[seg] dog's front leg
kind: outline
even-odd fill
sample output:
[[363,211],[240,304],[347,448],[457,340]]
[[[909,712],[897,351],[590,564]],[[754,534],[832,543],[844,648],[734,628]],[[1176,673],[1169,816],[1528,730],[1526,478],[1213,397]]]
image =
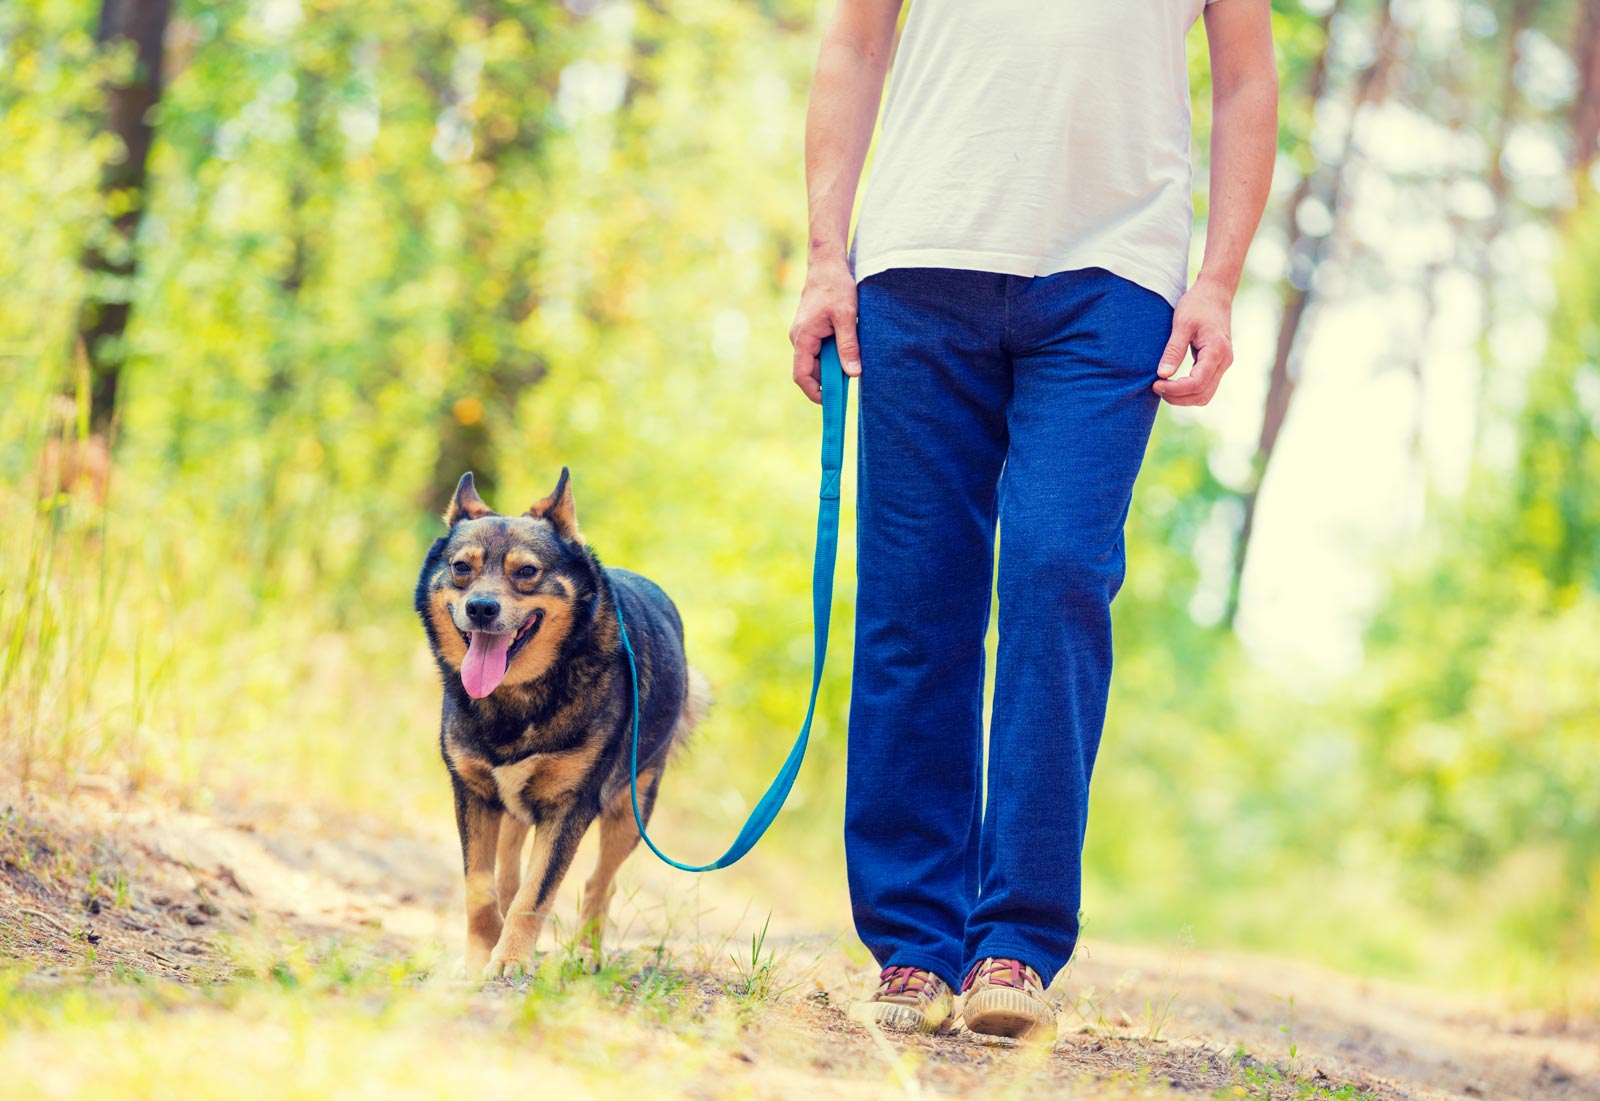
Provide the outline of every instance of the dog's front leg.
[[509,911],[513,900],[520,886],[521,862],[522,849],[530,827],[508,811],[502,816],[496,859],[496,895],[502,917]]
[[462,848],[467,918],[465,965],[467,975],[476,974],[484,967],[501,935],[502,919],[496,897],[495,860],[503,811],[473,793],[459,780],[453,778],[457,823]]
[[485,979],[518,977],[531,969],[538,936],[558,889],[572,862],[581,839],[595,815],[592,809],[582,810],[574,802],[566,805],[553,819],[542,822],[536,827],[523,880],[505,915],[504,925],[484,972]]

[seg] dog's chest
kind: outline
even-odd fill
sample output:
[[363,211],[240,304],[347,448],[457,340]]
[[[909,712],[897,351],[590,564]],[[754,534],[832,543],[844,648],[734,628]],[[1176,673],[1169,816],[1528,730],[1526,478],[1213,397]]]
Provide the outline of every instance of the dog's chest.
[[457,746],[449,746],[451,759],[461,780],[482,799],[498,802],[517,817],[533,822],[544,808],[564,802],[583,787],[595,762],[593,752],[535,753],[501,765],[494,765],[475,755],[460,753]]
[[549,755],[535,754],[516,762],[490,769],[490,775],[495,785],[501,802],[509,809],[520,816],[525,814],[528,802],[539,802],[544,801],[537,791],[546,785],[538,783],[547,768]]

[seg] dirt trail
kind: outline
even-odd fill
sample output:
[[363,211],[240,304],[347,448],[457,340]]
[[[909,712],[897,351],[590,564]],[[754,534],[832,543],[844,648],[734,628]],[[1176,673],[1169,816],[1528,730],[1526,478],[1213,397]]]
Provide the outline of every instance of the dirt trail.
[[[844,1006],[871,988],[874,975],[841,947],[850,941],[840,930],[793,936],[775,916],[771,941],[798,987],[748,1029],[731,1058],[756,1097],[964,1094],[1025,1066],[1017,1093],[1042,1096],[1076,1094],[1084,1084],[1137,1082],[1162,1092],[1137,1096],[1211,1096],[1238,1085],[1252,1067],[1299,1081],[1248,1096],[1342,1096],[1429,1101],[1594,1101],[1600,1097],[1600,1022],[1558,1022],[1280,960],[1202,951],[1165,952],[1096,942],[1088,943],[1057,990],[1066,1008],[1054,1052],[1037,1053],[963,1036],[925,1039],[874,1036],[845,1020]],[[281,821],[269,826],[80,795],[71,807],[4,809],[0,822],[0,956],[22,957],[43,970],[141,971],[187,982],[219,977],[229,968],[218,934],[277,927],[307,938],[363,936],[398,954],[457,941],[458,885],[450,844],[390,836],[343,823]],[[654,943],[670,927],[675,944],[712,968],[760,924],[749,901],[710,878],[686,881],[638,858],[623,872],[637,887],[613,908],[621,945]],[[487,1004],[516,994],[504,987],[482,992]],[[568,898],[556,912],[576,911]]]

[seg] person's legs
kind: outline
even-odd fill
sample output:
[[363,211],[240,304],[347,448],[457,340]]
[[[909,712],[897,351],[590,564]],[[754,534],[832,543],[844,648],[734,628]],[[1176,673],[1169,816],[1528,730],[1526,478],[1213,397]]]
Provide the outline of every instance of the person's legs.
[[907,268],[866,279],[858,290],[862,357],[858,468],[858,586],[855,656],[849,730],[845,830],[848,877],[857,932],[882,966],[909,966],[931,971],[955,987],[961,975],[963,933],[978,885],[984,643],[991,597],[997,485],[1006,447],[1005,409],[1011,390],[1009,363],[1002,350],[1005,277],[977,272]]
[[987,804],[982,826],[980,896],[965,925],[964,968],[991,957],[1019,960],[1036,970],[1046,985],[1071,956],[1077,941],[1082,852],[1090,777],[1101,734],[1111,670],[1110,603],[1124,578],[1123,525],[1159,400],[1150,389],[1171,326],[1172,308],[1161,296],[1098,268],[1013,283],[1007,336],[1015,387],[1008,412],[1009,452],[1000,491],[999,648],[990,736]]

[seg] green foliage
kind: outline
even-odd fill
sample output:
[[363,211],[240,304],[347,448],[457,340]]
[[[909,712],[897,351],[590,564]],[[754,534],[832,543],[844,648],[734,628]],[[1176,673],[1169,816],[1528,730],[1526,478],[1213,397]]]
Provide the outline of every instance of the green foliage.
[[1558,974],[1600,958],[1600,754],[1596,754],[1600,712],[1600,510],[1592,490],[1600,473],[1600,206],[1592,198],[1570,221],[1544,361],[1532,377],[1519,424],[1520,447],[1512,470],[1482,472],[1464,507],[1443,521],[1441,536],[1399,577],[1370,633],[1371,652],[1381,675],[1371,686],[1362,713],[1366,763],[1383,782],[1378,818],[1412,860],[1430,870],[1423,886],[1430,898],[1449,897],[1443,876],[1462,873],[1492,885],[1485,916],[1507,940],[1543,944]]

